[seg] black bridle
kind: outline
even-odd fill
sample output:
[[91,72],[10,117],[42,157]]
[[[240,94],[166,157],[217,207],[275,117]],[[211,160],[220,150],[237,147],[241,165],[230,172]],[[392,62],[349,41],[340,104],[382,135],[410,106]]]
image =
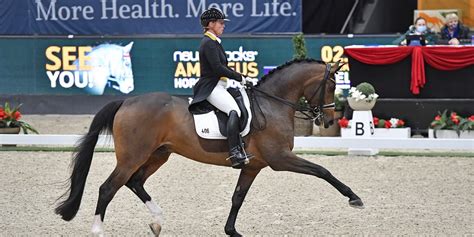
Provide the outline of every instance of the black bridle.
[[[329,78],[330,76],[331,64],[326,64],[325,74],[322,81],[311,97],[306,101],[311,101],[318,93],[320,90],[318,104],[314,106],[308,103],[302,105],[298,103],[294,103],[288,100],[270,94],[255,87],[251,84],[248,84],[251,90],[256,91],[262,94],[294,109],[304,115],[304,117],[294,116],[297,118],[314,121],[314,123],[319,124],[323,121],[324,117],[323,109],[334,109],[336,103],[324,104],[324,100],[326,88],[327,81],[330,80],[335,83],[335,81]],[[254,107],[257,105],[261,113],[262,112],[257,102],[252,104],[253,115],[255,114]],[[258,128],[263,130],[264,126]],[[251,99],[255,100],[254,95]]]
[[313,94],[307,101],[312,101],[315,96],[317,95],[320,90],[318,104],[313,106],[305,102],[305,106],[300,106],[301,108],[296,110],[301,112],[305,117],[296,117],[298,118],[315,121],[317,123],[324,119],[323,109],[335,109],[335,103],[323,104],[325,95],[327,81],[329,81],[331,66],[330,64],[326,64],[326,68],[325,73],[323,80]]

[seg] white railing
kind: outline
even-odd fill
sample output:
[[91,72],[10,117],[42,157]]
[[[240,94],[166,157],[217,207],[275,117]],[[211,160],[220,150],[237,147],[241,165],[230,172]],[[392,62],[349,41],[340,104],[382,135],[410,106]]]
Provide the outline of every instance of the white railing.
[[[439,139],[417,138],[353,138],[331,137],[295,137],[295,148],[309,149],[312,148],[350,148],[396,149],[419,149],[442,150],[457,150],[474,151],[474,139]],[[55,135],[51,134],[39,135],[23,135],[0,134],[0,144],[36,145],[49,145],[71,146],[75,145],[82,135]],[[100,135],[98,142],[98,146],[109,146],[113,144],[113,140],[111,136]]]

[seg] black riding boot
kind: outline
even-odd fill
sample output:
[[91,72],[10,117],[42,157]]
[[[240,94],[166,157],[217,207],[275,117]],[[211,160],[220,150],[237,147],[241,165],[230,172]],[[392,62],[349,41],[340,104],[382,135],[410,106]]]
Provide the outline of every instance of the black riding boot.
[[227,124],[227,135],[229,147],[229,153],[231,162],[233,167],[238,169],[243,167],[250,162],[248,158],[243,150],[242,144],[242,140],[240,135],[239,122],[239,118],[237,113],[234,109],[229,114],[229,118]]

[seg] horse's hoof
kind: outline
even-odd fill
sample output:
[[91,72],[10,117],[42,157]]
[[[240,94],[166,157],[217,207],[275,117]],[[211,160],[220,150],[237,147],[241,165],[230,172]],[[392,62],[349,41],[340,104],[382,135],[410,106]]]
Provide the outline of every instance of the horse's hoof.
[[104,232],[102,228],[100,227],[96,227],[94,226],[91,231],[92,236],[97,237],[102,237],[104,236]]
[[159,236],[161,231],[161,225],[156,223],[152,223],[150,224],[149,225],[149,226],[154,235],[155,236]]
[[242,237],[242,235],[237,232],[234,233],[229,236],[234,237]]
[[92,231],[92,236],[97,237],[104,237],[104,232],[102,231]]
[[228,236],[235,237],[241,237],[243,236],[234,229],[231,229],[227,230],[226,228],[225,232]]
[[350,200],[349,203],[350,206],[356,208],[360,209],[364,209],[365,208],[363,203],[361,199],[357,199],[353,200]]

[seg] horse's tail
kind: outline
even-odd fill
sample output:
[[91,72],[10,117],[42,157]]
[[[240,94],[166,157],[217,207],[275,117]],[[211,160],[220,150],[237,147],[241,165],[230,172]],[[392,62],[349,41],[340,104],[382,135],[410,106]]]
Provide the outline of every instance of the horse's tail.
[[72,171],[69,181],[70,183],[70,187],[60,198],[65,197],[69,192],[69,197],[58,205],[55,210],[56,214],[61,215],[63,220],[69,221],[74,218],[80,206],[81,201],[88,173],[91,165],[94,149],[98,140],[99,134],[106,129],[106,131],[112,134],[113,123],[115,115],[124,101],[114,101],[103,107],[95,116],[89,129],[88,133],[81,138],[74,154],[74,158],[71,163]]

